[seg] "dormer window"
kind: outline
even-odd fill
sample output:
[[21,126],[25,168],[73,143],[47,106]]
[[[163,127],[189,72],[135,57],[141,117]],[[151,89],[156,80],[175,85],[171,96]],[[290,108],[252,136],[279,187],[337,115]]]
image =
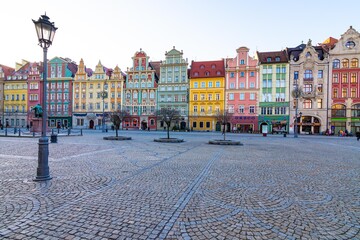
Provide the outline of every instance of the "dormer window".
[[311,57],[311,53],[309,52],[307,52],[305,56],[307,57],[305,58],[310,58]]
[[278,62],[280,62],[280,57],[275,57],[275,61]]
[[209,76],[210,74],[207,70],[205,73],[205,76]]
[[267,60],[266,58],[267,62],[271,62],[272,61],[271,57],[267,57]]
[[213,69],[217,68],[216,67],[216,65],[214,64],[210,67]]
[[204,69],[205,67],[206,66],[202,65],[201,64],[200,69]]
[[218,75],[221,75],[221,72],[219,71],[218,70],[216,74]]
[[194,76],[198,76],[198,72],[194,72]]

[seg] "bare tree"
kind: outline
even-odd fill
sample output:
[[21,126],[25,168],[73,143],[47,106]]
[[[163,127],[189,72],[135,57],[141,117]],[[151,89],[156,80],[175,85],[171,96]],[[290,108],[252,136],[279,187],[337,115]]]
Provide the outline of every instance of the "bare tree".
[[296,100],[295,113],[295,119],[294,134],[294,138],[297,138],[298,136],[298,104],[300,98],[302,98],[304,93],[303,92],[302,88],[297,85],[296,84],[295,89],[293,89],[291,93],[292,97]]
[[172,109],[162,108],[156,112],[157,119],[158,121],[162,121],[166,124],[167,132],[167,137],[169,140],[170,136],[169,132],[170,130],[170,126],[172,122],[175,122],[179,120],[181,116],[179,111],[174,109]]
[[231,122],[233,114],[234,113],[229,112],[229,110],[223,110],[215,113],[215,117],[217,122],[221,123],[223,126],[222,135],[223,133],[224,139],[222,140],[226,140],[226,125]]
[[118,131],[120,128],[121,124],[125,118],[129,116],[129,113],[125,110],[118,110],[115,112],[111,113],[110,117],[111,121],[114,125],[116,132],[116,137],[118,137]]

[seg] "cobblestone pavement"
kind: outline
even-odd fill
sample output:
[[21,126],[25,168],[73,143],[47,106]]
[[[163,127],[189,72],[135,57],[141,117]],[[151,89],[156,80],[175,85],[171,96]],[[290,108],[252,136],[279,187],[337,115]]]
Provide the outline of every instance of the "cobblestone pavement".
[[152,139],[166,136],[166,132],[123,131],[120,135],[133,137],[131,141],[106,141],[101,138],[114,132],[86,131],[82,137],[58,137],[58,143],[49,144],[50,152],[49,163],[52,180],[45,182],[34,182],[37,164],[38,139],[0,137],[0,239],[360,239],[360,143],[353,138],[313,136],[285,137],[281,135],[268,136],[241,134],[227,134],[227,138],[241,141],[244,146],[220,146],[207,144],[208,139],[218,139],[222,137],[219,133],[171,133],[171,137],[184,138],[184,143],[157,143]]

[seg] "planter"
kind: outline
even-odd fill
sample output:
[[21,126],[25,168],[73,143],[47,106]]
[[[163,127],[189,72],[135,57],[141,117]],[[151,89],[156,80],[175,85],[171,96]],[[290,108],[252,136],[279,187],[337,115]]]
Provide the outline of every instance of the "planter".
[[103,137],[104,140],[129,140],[133,139],[131,137],[119,136],[118,137],[114,136],[106,136],[108,137]]
[[240,141],[226,140],[211,140],[210,139],[209,144],[218,145],[241,145],[241,146],[243,145]]
[[155,142],[159,142],[170,143],[177,143],[184,142],[184,140],[183,139],[173,138],[160,138],[158,139],[154,139]]

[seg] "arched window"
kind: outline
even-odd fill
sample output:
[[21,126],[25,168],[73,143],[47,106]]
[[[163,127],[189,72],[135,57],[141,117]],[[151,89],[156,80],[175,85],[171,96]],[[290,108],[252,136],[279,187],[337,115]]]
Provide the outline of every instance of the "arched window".
[[357,58],[353,58],[351,61],[351,67],[353,68],[357,68],[358,66],[358,59]]
[[205,76],[209,76],[210,74],[207,70],[205,73]]
[[360,117],[360,104],[356,104],[352,106],[351,112],[351,116],[354,117]]
[[145,91],[143,92],[142,93],[142,98],[145,99],[147,98],[147,92]]
[[344,105],[340,104],[336,104],[332,106],[331,112],[331,116],[334,117],[345,117],[346,115],[346,107]]
[[133,93],[133,97],[135,100],[138,96],[138,95],[137,91],[134,91]]
[[303,101],[303,108],[306,109],[311,109],[312,107],[312,101],[308,99],[307,99]]
[[334,59],[333,62],[333,68],[335,69],[340,68],[340,60],[338,59]]
[[348,68],[349,66],[349,60],[345,58],[345,59],[342,60],[342,67],[344,68]]

